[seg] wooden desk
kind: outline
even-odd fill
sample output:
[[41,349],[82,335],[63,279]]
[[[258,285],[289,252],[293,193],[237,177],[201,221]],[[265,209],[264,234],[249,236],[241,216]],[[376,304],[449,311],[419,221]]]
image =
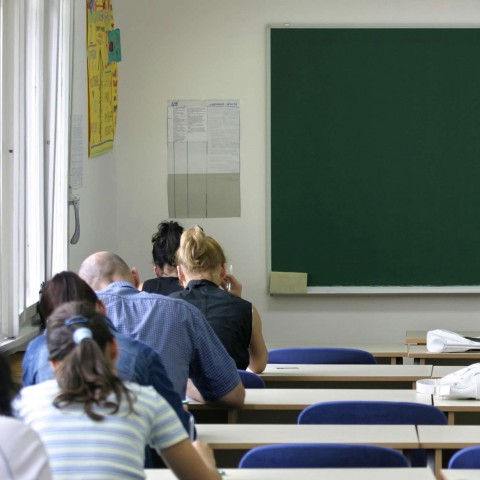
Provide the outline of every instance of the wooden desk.
[[[471,399],[459,400],[449,400],[442,398],[434,397],[433,400],[435,406],[447,413],[448,423],[451,425],[458,423],[461,421],[465,422],[466,421],[471,424],[477,424],[480,419],[480,401]],[[462,366],[433,366],[432,378],[441,378],[462,368]],[[456,413],[465,413],[470,415],[462,415],[462,418],[458,419]]]
[[442,466],[443,450],[458,450],[467,447],[480,444],[480,429],[478,425],[464,425],[460,426],[454,425],[443,426],[437,425],[418,425],[417,428],[420,447],[425,449],[434,451],[434,459],[435,471],[437,478],[441,478],[440,473]]
[[290,443],[344,443],[377,445],[400,449],[415,449],[419,448],[418,436],[414,425],[278,425],[238,424],[234,425],[222,424],[201,424],[196,426],[199,439],[208,444],[215,450],[245,450],[264,445]]
[[285,342],[283,343],[267,343],[267,349],[298,347],[318,347],[322,348],[324,347],[328,348],[332,347],[345,348],[350,348],[364,350],[369,352],[379,361],[384,360],[393,365],[398,363],[401,363],[403,358],[407,357],[408,351],[408,346],[404,344],[333,344],[303,343],[302,344]]
[[[464,352],[446,352],[436,353],[428,351],[426,345],[410,345],[408,351],[408,358],[414,358],[414,363],[424,365],[428,362],[434,362],[440,360],[454,362],[465,366],[473,363],[480,362],[480,350]],[[461,366],[457,367],[461,369]]]
[[246,396],[245,403],[239,410],[191,401],[188,406],[194,415],[198,411],[228,411],[228,423],[237,423],[240,412],[253,411],[262,411],[262,421],[246,422],[249,423],[263,423],[264,411],[293,411],[293,419],[295,423],[299,412],[308,406],[317,402],[343,400],[376,400],[395,401],[414,402],[432,405],[432,396],[418,393],[412,389],[267,389],[246,389]]
[[312,387],[321,388],[336,386],[343,388],[342,384],[349,383],[348,388],[365,388],[369,387],[376,388],[415,388],[416,380],[432,377],[432,365],[329,365],[269,364],[263,373],[259,374],[269,387],[280,387],[287,388],[305,387],[307,382]]
[[[435,480],[434,476],[431,470],[427,468],[380,468],[376,469],[364,468],[350,468],[346,469],[219,469],[223,473],[222,477],[226,480],[290,480],[292,479],[303,480],[346,480]],[[147,469],[145,471],[147,480],[174,480],[177,479],[169,469]]]
[[432,376],[432,378],[441,378],[452,373],[461,369],[465,367],[463,367],[458,365],[433,365]]
[[443,480],[480,480],[480,469],[473,470],[465,469],[442,469],[440,473],[440,478]]
[[[480,413],[480,400],[468,399],[451,400],[439,397],[433,397],[433,404],[441,410],[447,413],[448,421],[448,425],[454,425],[456,421],[455,416],[456,413]],[[477,427],[480,431],[480,427]]]
[[265,445],[292,443],[333,443],[366,444],[383,446],[403,450],[417,449],[419,445],[415,425],[280,425],[238,424],[234,425],[222,424],[202,424],[197,426],[198,438],[209,445],[215,452],[217,463],[220,467],[236,467],[245,453],[253,448]]

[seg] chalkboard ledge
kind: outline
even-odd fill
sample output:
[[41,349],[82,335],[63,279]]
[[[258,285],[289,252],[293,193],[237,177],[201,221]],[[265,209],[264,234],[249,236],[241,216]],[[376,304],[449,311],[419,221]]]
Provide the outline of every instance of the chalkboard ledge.
[[[373,286],[341,286],[315,287],[311,286],[306,288],[306,293],[295,294],[289,293],[288,296],[297,295],[313,295],[320,294],[333,295],[337,294],[344,295],[351,295],[388,294],[480,294],[480,285],[476,286]],[[275,295],[287,295],[277,293]]]

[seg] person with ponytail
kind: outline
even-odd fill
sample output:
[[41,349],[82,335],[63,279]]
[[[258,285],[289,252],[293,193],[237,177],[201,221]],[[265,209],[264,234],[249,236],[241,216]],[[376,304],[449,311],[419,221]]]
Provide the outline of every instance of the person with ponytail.
[[[135,382],[141,385],[152,385],[162,397],[163,396],[176,412],[188,433],[190,426],[190,414],[184,410],[180,396],[175,390],[172,383],[158,354],[149,346],[126,335],[119,334],[110,320],[108,320],[110,330],[115,337],[119,348],[119,357],[116,363],[117,373],[122,380]],[[56,307],[64,303],[73,301],[90,302],[102,315],[108,315],[105,306],[88,284],[75,273],[71,271],[63,271],[56,274],[49,280],[42,285],[37,309],[41,319],[44,324]],[[39,335],[29,343],[22,362],[22,383],[24,387],[39,383],[54,378],[53,372],[48,362],[48,351],[46,341],[46,335]],[[152,467],[151,459],[147,456],[146,467]]]
[[108,320],[89,303],[71,302],[58,306],[47,320],[47,344],[50,362],[55,374],[55,379],[22,389],[14,404],[15,414],[36,431],[44,443],[49,457],[54,479],[89,479],[102,480],[123,478],[144,479],[144,445],[148,444],[157,451],[180,480],[208,480],[221,478],[216,469],[213,455],[209,447],[197,441],[191,442],[178,417],[170,406],[153,388],[122,381],[116,374],[115,361],[118,356],[118,345],[110,329]]
[[181,291],[173,293],[171,297],[182,299],[192,304],[201,310],[227,351],[234,360],[238,369],[244,370],[248,367],[252,372],[259,373],[266,368],[268,353],[263,336],[260,316],[256,308],[249,302],[241,298],[242,285],[233,275],[227,273],[226,264],[226,258],[222,248],[216,240],[204,233],[202,227],[196,226],[187,230],[182,234],[177,256],[179,279],[185,288]]

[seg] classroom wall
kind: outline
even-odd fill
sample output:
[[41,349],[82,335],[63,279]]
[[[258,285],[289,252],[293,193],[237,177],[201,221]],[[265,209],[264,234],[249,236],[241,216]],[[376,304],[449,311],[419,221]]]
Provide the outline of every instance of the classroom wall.
[[[480,3],[476,0],[157,0],[113,0],[116,26],[121,29],[122,61],[119,67],[119,106],[118,125],[114,151],[99,158],[85,160],[84,186],[81,190],[82,235],[79,244],[70,248],[70,267],[76,269],[85,255],[97,250],[106,249],[116,251],[129,263],[138,267],[143,278],[151,277],[150,238],[160,220],[167,219],[167,100],[172,99],[239,99],[241,108],[241,217],[221,219],[177,219],[187,227],[199,224],[225,247],[226,253],[244,287],[244,296],[256,305],[263,319],[265,338],[271,342],[403,342],[405,331],[440,327],[461,330],[479,329],[480,295],[409,295],[273,297],[268,294],[267,263],[266,132],[266,26],[271,23],[381,26],[396,25],[425,25],[457,26],[480,25]],[[77,0],[76,35],[81,39],[75,50],[76,86],[74,93],[74,112],[86,114],[86,95],[84,49],[81,45],[85,22],[84,1]],[[284,232],[296,243],[309,234],[308,224],[303,231],[291,231],[286,223]]]

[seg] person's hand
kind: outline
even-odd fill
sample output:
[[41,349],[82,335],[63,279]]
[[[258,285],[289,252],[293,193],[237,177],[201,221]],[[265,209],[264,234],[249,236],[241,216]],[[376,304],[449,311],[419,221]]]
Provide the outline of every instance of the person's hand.
[[242,285],[239,281],[234,275],[228,274],[223,278],[221,285],[222,288],[227,291],[233,295],[240,297],[241,297],[242,293]]
[[193,447],[197,450],[197,452],[209,468],[214,469],[216,468],[216,463],[213,451],[209,446],[209,445],[202,442],[198,440],[192,442]]

